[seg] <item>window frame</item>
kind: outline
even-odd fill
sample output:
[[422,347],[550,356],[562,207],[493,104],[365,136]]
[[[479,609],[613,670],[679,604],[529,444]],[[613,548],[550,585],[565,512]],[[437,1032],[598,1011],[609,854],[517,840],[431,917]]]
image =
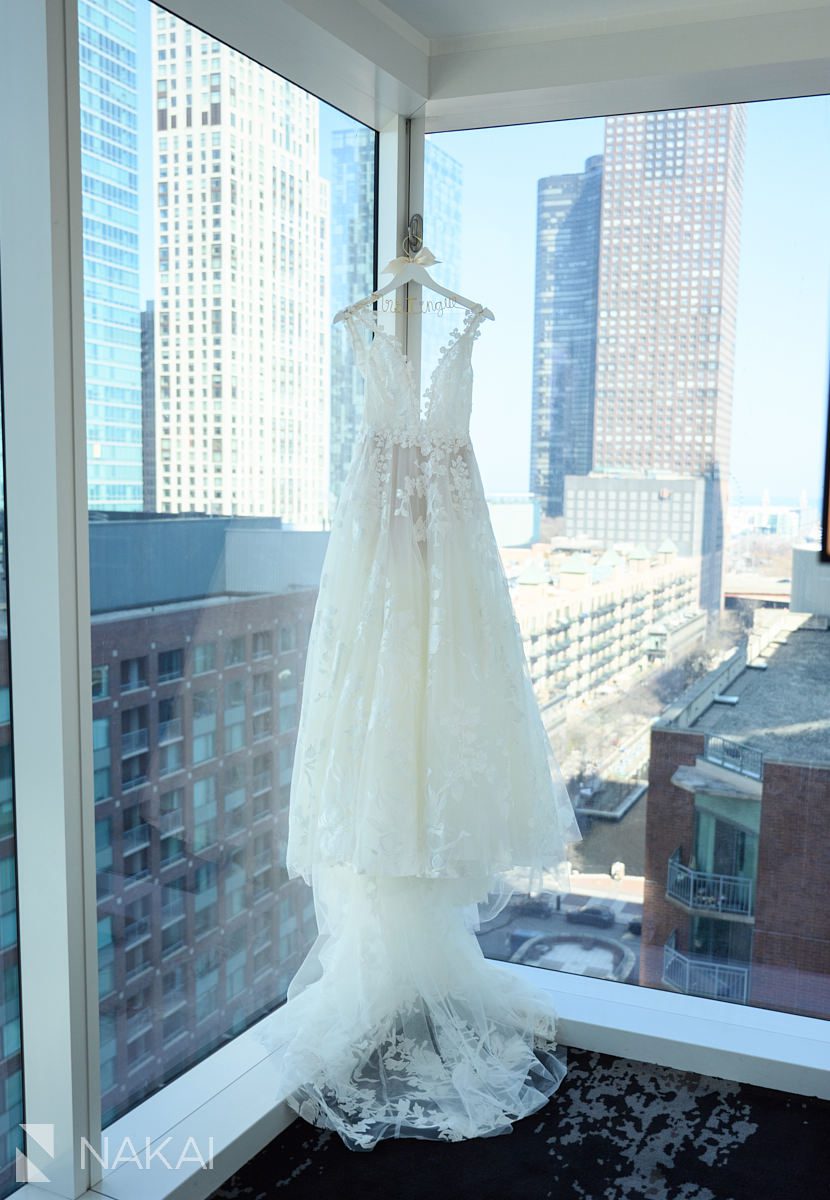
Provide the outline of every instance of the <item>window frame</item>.
[[[666,992],[516,964],[493,964],[522,977],[548,995],[558,1015],[557,1036],[562,1046],[584,1049],[804,1095],[828,1097],[827,1049],[829,1045],[827,1021],[676,994],[669,1008],[663,1003]],[[214,1146],[222,1177],[238,1169],[296,1118],[280,1088],[280,1044],[287,1011],[282,1007],[167,1087],[179,1090],[171,1107],[162,1107],[154,1096],[123,1117],[108,1130],[116,1142],[139,1135],[173,1136],[172,1146],[183,1145],[190,1132],[199,1139],[215,1134]],[[127,1200],[141,1182],[143,1200],[165,1200],[164,1180],[127,1163],[107,1186],[105,1194]],[[276,1048],[269,1055],[257,1039],[265,1033]],[[198,1166],[188,1177],[195,1184]],[[792,1020],[804,1023],[796,1031]],[[201,1099],[211,1097],[202,1109]]]
[[[267,1054],[254,1035],[267,1024],[278,1043],[283,1010],[277,1010],[107,1127],[110,1144],[129,1133],[136,1147],[174,1131],[201,1144],[215,1138],[214,1172],[148,1170],[125,1163],[103,1176],[93,1156],[81,1161],[80,1138],[101,1145],[99,1014],[85,417],[77,0],[6,0],[0,74],[17,103],[0,107],[0,159],[16,164],[0,185],[0,279],[3,297],[7,477],[10,650],[15,706],[14,741],[17,831],[25,1119],[55,1123],[55,1159],[50,1163],[31,1139],[26,1151],[49,1176],[48,1184],[22,1186],[30,1194],[129,1196],[140,1185],[142,1196],[207,1195],[294,1118],[282,1097],[274,1097],[280,1050]],[[481,47],[436,54],[405,31],[383,28],[368,9],[349,0],[320,9],[341,26],[340,39],[284,1],[228,5],[225,0],[168,0],[164,7],[256,59],[268,47],[267,67],[379,131],[375,247],[380,264],[398,255],[409,212],[422,211],[424,143],[426,132],[760,99],[825,92],[829,60],[792,53],[792,62],[775,62],[775,15],[767,20],[768,44],[754,47],[755,60],[771,67],[747,66],[737,50],[744,24],[733,20],[732,66],[708,73],[694,58],[700,47],[684,50],[686,70],[673,75],[586,82],[595,64],[587,54],[582,81],[525,96],[508,68],[521,72],[523,45],[503,47],[494,82]],[[830,1096],[830,1021],[511,965],[553,997],[562,1043],[805,1094]],[[419,318],[396,315],[395,330],[416,362],[419,356]],[[796,13],[787,34],[791,42],[810,37]],[[670,26],[652,41],[677,34]]]

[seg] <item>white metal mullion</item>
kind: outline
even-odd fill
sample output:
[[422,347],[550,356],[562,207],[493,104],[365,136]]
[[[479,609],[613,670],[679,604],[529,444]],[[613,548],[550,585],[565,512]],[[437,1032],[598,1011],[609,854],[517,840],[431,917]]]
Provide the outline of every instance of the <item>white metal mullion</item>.
[[[379,131],[378,146],[378,191],[377,250],[379,278],[377,282],[381,287],[389,279],[379,274],[389,261],[402,253],[401,245],[408,221],[408,133],[406,117],[400,115],[387,122]],[[403,346],[407,344],[407,327],[405,312],[395,312],[394,320],[388,320],[388,315],[379,314],[380,323],[396,335]]]
[[[424,214],[424,148],[425,124],[423,115],[411,117],[408,123],[409,130],[408,145],[408,220],[413,214]],[[421,392],[422,313],[421,307],[423,288],[419,285],[409,285],[407,299],[407,353],[412,363],[419,396]],[[425,246],[429,247],[428,231],[424,231]]]
[[[385,264],[403,253],[403,241],[411,214],[423,212],[424,162],[424,118],[408,119],[401,115],[388,123],[379,133],[378,239],[378,268],[381,272]],[[394,322],[381,320],[395,331],[410,360],[416,389],[420,392],[421,318],[419,308],[420,286],[409,284],[404,297],[398,291],[395,295],[403,308],[395,313]],[[382,276],[378,281],[381,287],[386,281]]]
[[[4,0],[0,76],[6,94],[0,108],[0,274],[2,285],[7,483],[7,541],[25,1121],[54,1125],[54,1159],[28,1138],[26,1153],[48,1178],[39,1188],[66,1197],[80,1196],[93,1180],[81,1164],[81,1138],[95,1142],[99,1133],[94,815],[92,801],[91,703],[83,375],[83,294],[77,60],[77,18],[74,0]],[[82,796],[90,798],[85,818]]]

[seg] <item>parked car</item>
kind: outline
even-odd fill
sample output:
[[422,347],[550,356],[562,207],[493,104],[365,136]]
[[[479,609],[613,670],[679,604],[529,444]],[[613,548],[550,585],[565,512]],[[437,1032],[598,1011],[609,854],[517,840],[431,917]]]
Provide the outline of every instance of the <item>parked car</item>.
[[545,917],[551,914],[551,904],[549,899],[543,895],[536,896],[525,896],[514,902],[513,908],[515,912],[526,916]]
[[597,926],[605,928],[615,925],[615,915],[612,909],[605,905],[587,903],[575,910],[568,911],[565,918],[569,922]]
[[628,922],[627,931],[633,935],[641,936],[642,930],[642,923],[640,919],[633,919]]

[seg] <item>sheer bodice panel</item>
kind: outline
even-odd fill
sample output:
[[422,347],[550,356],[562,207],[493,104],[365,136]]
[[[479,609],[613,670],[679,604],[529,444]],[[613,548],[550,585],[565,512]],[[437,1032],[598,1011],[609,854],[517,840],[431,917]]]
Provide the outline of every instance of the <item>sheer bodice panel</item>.
[[[379,326],[372,310],[356,309],[347,313],[346,322],[355,350],[358,365],[366,381],[364,427],[366,431],[400,435],[409,441],[426,434],[434,440],[469,438],[472,392],[471,349],[485,311],[482,305],[465,313],[461,326],[453,329],[443,347],[422,399],[418,394],[412,362],[403,352],[398,340]],[[366,341],[367,332],[372,338],[371,343]]]

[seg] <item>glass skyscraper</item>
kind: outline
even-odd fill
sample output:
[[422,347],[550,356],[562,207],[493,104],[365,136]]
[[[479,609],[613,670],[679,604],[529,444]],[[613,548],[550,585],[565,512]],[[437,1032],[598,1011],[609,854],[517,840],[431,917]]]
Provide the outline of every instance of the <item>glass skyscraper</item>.
[[[456,292],[462,292],[461,247],[461,205],[463,185],[463,171],[460,162],[428,137],[425,144],[424,185],[424,244],[440,262],[429,270],[440,284]],[[449,309],[439,317],[433,313],[428,313],[422,323],[422,388],[426,386],[438,357],[441,346],[446,342],[453,327],[459,323],[457,310]],[[426,301],[440,301],[440,297],[425,296]]]
[[[375,185],[375,134],[369,128],[333,129],[331,137],[332,177],[331,202],[331,302],[332,314],[373,289],[374,245],[365,238],[365,230],[373,224]],[[363,385],[345,327],[341,326],[332,333],[331,359],[330,513],[333,513],[352,457],[363,406]]]
[[594,429],[594,390],[596,350],[599,241],[603,159],[600,155],[587,158],[584,172],[546,177],[538,182],[531,466],[530,490],[539,497],[546,516],[560,516],[563,512],[565,474],[585,474],[591,469]]
[[[154,107],[153,164],[158,223],[155,298],[155,483],[158,511],[278,517],[302,529],[322,529],[328,517],[330,344],[328,234],[330,191],[319,164],[319,101],[243,55],[153,6],[151,24]],[[203,338],[198,353],[190,345],[198,330]]]
[[746,113],[743,105],[720,105],[693,109],[608,117],[605,128],[597,338],[593,468],[604,472],[661,470],[705,478],[700,604],[713,614],[721,605],[729,469]]
[[[588,159],[583,174],[554,176],[539,181],[531,487],[550,517],[564,514],[564,477],[622,473],[628,479],[654,472],[706,479],[701,545],[700,604],[712,613],[720,609],[729,463],[745,119],[742,105],[608,117],[603,155]],[[659,490],[643,486],[639,507],[659,505]],[[630,532],[617,521],[608,526],[607,541],[628,539]],[[588,532],[572,512],[567,525],[576,535]]]
[[[331,289],[332,313],[372,291],[372,248],[365,240],[365,228],[373,221],[375,137],[369,129],[347,129],[332,131]],[[424,202],[424,243],[440,261],[431,271],[437,282],[457,292],[461,287],[461,217],[462,167],[456,159],[428,138],[425,144]],[[331,360],[331,432],[330,505],[333,512],[352,457],[363,410],[363,385],[345,329],[340,325],[333,334]],[[454,309],[441,314],[427,313],[422,325],[422,383],[426,382],[439,351],[456,322]],[[377,284],[383,288],[391,276],[381,275]]]
[[133,510],[142,508],[142,420],[139,268],[138,128],[136,61],[137,40],[135,0],[85,0],[79,6],[81,143],[87,412],[88,499],[90,508]]

